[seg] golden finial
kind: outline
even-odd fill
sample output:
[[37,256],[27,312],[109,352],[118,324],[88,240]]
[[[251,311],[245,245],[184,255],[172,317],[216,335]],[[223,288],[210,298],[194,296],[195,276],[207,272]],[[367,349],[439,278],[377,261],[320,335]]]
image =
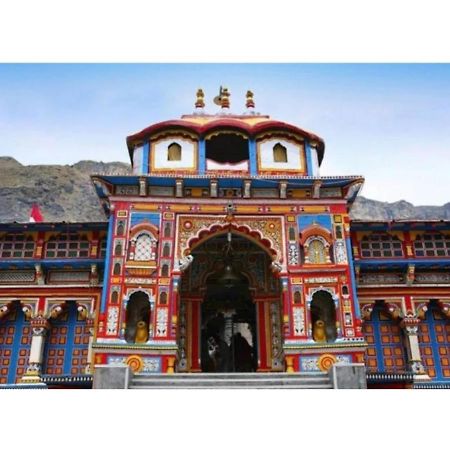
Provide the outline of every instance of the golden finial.
[[246,94],[246,107],[249,108],[254,108],[255,106],[255,104],[253,98],[254,95],[252,91],[248,90]]
[[220,101],[222,109],[231,107],[230,106],[230,99],[229,101],[230,94],[227,88],[222,88],[224,89],[221,89]]
[[195,104],[195,108],[204,108],[205,105],[204,100],[204,95],[203,90],[199,88],[197,91],[196,96],[197,96]]

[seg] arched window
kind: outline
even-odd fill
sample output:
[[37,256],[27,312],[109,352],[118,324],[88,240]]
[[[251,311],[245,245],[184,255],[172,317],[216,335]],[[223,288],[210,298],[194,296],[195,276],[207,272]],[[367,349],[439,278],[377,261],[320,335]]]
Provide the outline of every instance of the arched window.
[[166,243],[165,243],[163,247],[163,252],[162,256],[165,257],[169,257],[170,255],[170,244]]
[[161,274],[161,276],[165,277],[169,276],[169,266],[166,264],[165,263],[162,267]]
[[287,151],[286,147],[285,147],[279,143],[277,143],[273,148],[273,156],[274,162],[282,162],[286,163],[288,161],[287,156]]
[[119,294],[116,290],[112,292],[111,297],[111,303],[116,304],[118,303],[118,298]]
[[113,275],[120,275],[121,271],[121,264],[119,263],[115,263],[113,271]]
[[313,336],[314,341],[319,342],[324,342],[335,341],[337,337],[335,304],[332,296],[329,292],[322,290],[314,292],[310,307]]
[[342,288],[342,295],[349,295],[349,290],[347,285],[343,285]]
[[160,293],[159,299],[159,303],[162,305],[166,305],[167,303],[167,292],[164,291]]
[[168,146],[168,161],[179,161],[181,160],[182,152],[181,146],[179,144],[174,142]]
[[406,358],[401,329],[398,323],[388,315],[382,303],[378,302],[373,309],[370,319],[364,321],[363,326],[363,332],[368,345],[365,355],[365,359],[366,365],[369,371],[378,371],[401,372],[406,370]]
[[27,239],[24,234],[6,234],[0,240],[0,257],[5,258],[32,258],[34,254],[35,243],[30,235]]
[[294,296],[294,303],[297,304],[301,304],[302,302],[302,296],[300,291],[295,291]]
[[314,264],[324,264],[329,261],[327,259],[327,250],[324,243],[319,238],[312,238],[308,243],[308,247],[307,251],[308,259],[309,263]]
[[123,248],[121,242],[118,242],[115,247],[114,254],[114,256],[122,256]]
[[428,234],[418,235],[414,243],[414,248],[415,256],[420,257],[441,257],[450,256],[450,236],[445,236],[441,234],[436,233],[434,234],[430,233]]
[[148,261],[156,259],[156,241],[150,234],[146,233],[142,233],[137,237],[135,247],[135,261]]
[[394,257],[403,257],[402,243],[397,237],[387,234],[372,234],[363,238],[361,242],[361,256],[365,258]]
[[118,236],[122,236],[124,234],[124,230],[125,226],[123,221],[119,221],[117,226],[116,233]]
[[171,235],[171,225],[170,223],[166,223],[164,229],[164,237],[170,237]]

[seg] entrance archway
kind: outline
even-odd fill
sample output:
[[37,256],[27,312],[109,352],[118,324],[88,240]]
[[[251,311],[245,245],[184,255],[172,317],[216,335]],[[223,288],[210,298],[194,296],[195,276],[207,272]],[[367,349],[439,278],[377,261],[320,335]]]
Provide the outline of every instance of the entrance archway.
[[227,372],[250,372],[258,370],[271,371],[274,354],[272,342],[274,336],[278,339],[281,334],[280,323],[275,319],[280,316],[281,294],[279,283],[272,270],[271,264],[273,260],[270,253],[246,237],[230,231],[217,233],[194,248],[191,253],[193,261],[182,277],[180,291],[179,359],[178,364],[178,371]]

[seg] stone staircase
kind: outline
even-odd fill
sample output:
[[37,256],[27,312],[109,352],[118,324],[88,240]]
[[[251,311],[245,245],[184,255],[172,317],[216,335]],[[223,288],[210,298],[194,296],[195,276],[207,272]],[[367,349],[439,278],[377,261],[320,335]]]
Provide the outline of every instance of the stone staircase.
[[278,373],[185,373],[163,374],[135,374],[132,378],[129,388],[132,389],[332,389],[332,384],[329,375],[325,373],[287,373],[282,372]]

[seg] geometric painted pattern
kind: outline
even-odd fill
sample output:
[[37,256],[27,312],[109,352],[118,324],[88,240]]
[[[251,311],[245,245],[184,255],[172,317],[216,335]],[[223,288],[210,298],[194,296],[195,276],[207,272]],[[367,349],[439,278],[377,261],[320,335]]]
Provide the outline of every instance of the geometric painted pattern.
[[431,302],[425,316],[425,320],[419,324],[419,331],[418,335],[422,361],[429,376],[435,381],[449,381],[450,377],[450,321],[444,317],[436,306]]
[[365,360],[368,371],[375,372],[375,371],[384,372],[402,372],[406,371],[406,356],[402,338],[402,331],[399,325],[393,319],[386,315],[380,306],[375,306],[372,312],[370,320],[366,320],[363,325],[363,332],[368,345],[365,355]]
[[44,350],[43,373],[51,375],[75,375],[84,373],[87,363],[88,347],[90,334],[85,320],[78,320],[78,313],[75,301],[69,301],[67,310],[62,313],[55,319],[50,321],[51,327],[48,333]]
[[14,302],[12,310],[9,314],[0,321],[0,383],[7,383],[11,384],[18,383],[20,379],[24,374],[27,367],[31,344],[32,332],[29,322],[26,321],[19,302]]

